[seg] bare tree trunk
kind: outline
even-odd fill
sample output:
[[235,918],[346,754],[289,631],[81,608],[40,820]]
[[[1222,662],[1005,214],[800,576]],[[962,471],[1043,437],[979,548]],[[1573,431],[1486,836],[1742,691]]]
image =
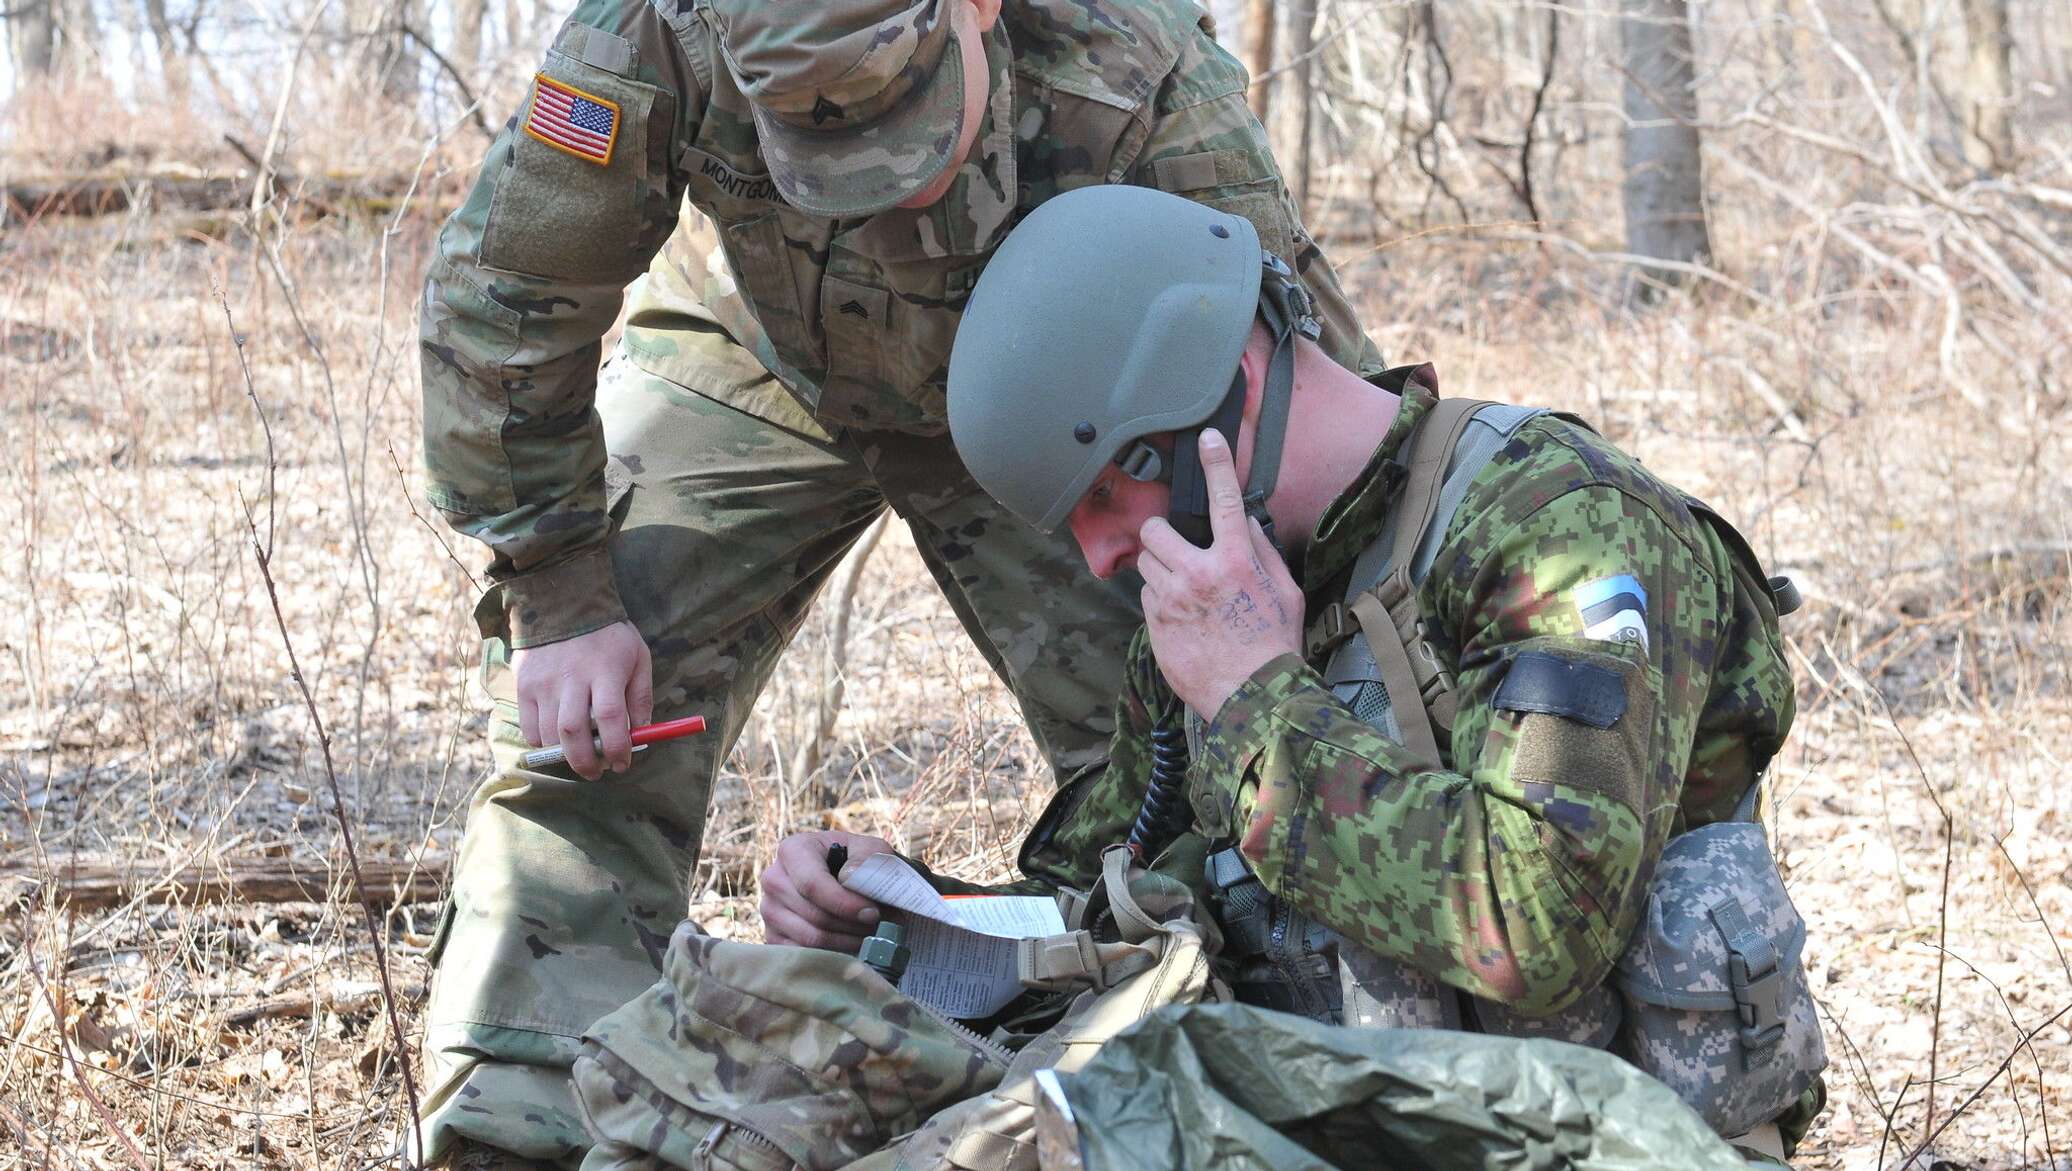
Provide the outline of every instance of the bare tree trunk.
[[100,73],[99,59],[104,43],[92,5],[91,0],[62,0],[58,7],[59,37],[57,67],[69,77],[84,77]]
[[10,10],[7,19],[10,50],[16,70],[23,75],[47,75],[53,71],[56,58],[57,31],[55,10],[56,0],[26,0]]
[[1297,62],[1296,77],[1300,105],[1298,110],[1297,181],[1294,194],[1298,208],[1306,218],[1309,212],[1312,169],[1312,139],[1315,104],[1315,30],[1322,0],[1294,0],[1288,12],[1291,25],[1291,60]]
[[2012,71],[2012,45],[2006,0],[1965,0],[1964,13],[1968,50],[1963,99],[1966,116],[1964,149],[1967,160],[1980,169],[2005,170],[2016,157],[2012,118],[2015,99]]
[[419,92],[420,56],[416,42],[405,29],[424,35],[423,7],[420,0],[392,0],[383,10],[380,31],[383,46],[380,73],[384,93],[400,102],[415,103]]
[[1271,81],[1265,76],[1272,67],[1276,36],[1276,0],[1247,0],[1245,35],[1246,66],[1252,78],[1248,99],[1255,116],[1264,124],[1269,114]]
[[156,45],[161,74],[166,86],[168,95],[175,105],[183,104],[190,85],[187,63],[175,46],[172,29],[167,14],[165,0],[141,0],[146,21]]
[[1965,80],[1956,65],[1958,24],[1951,18],[1956,0],[1876,0],[1879,14],[1908,57],[1915,82],[1912,132],[1923,142],[1940,145],[1945,157],[1954,146],[1953,138],[1963,138],[1966,118],[1961,108]]
[[483,32],[487,13],[487,0],[456,0],[454,8],[454,29],[450,59],[453,66],[462,74],[469,85],[474,86],[478,79]]
[[1704,206],[1691,23],[1687,0],[1622,0],[1621,49],[1624,66],[1623,106],[1627,121],[1623,139],[1623,200],[1629,253],[1676,262],[1703,262],[1711,253]]

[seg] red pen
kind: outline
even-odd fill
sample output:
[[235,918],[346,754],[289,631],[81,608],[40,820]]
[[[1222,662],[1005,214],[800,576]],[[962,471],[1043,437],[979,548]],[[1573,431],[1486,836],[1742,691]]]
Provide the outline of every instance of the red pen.
[[[700,733],[706,730],[706,719],[701,715],[687,717],[633,728],[630,733],[634,751],[638,752],[650,744]],[[536,769],[565,762],[566,752],[559,744],[527,752],[521,760],[526,769]],[[603,750],[601,737],[593,737],[593,747],[601,754]]]

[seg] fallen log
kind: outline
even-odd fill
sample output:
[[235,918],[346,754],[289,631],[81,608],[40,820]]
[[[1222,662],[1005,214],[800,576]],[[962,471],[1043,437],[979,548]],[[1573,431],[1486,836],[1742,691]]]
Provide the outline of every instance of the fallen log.
[[[351,901],[351,871],[316,860],[285,858],[228,858],[164,872],[73,858],[52,858],[47,865],[31,866],[16,862],[0,865],[0,904],[14,905],[49,894],[55,903],[79,911],[101,910],[130,903],[313,902]],[[360,866],[366,897],[378,903],[430,901],[439,897],[448,859],[443,854],[412,861],[366,860]]]
[[[201,173],[185,171],[33,176],[14,179],[0,189],[0,221],[19,222],[57,216],[90,217],[124,213],[133,209],[215,211],[243,208],[251,203],[254,178],[251,172]],[[393,213],[410,187],[410,174],[333,175],[323,176],[276,174],[270,179],[275,204],[297,205],[317,215],[357,214],[374,216]]]
[[[282,857],[232,857],[167,872],[62,855],[37,866],[18,862],[0,863],[0,906],[20,905],[50,892],[56,905],[79,911],[103,910],[131,903],[215,903],[342,902],[351,900],[349,869],[320,861]],[[361,869],[367,896],[378,905],[433,901],[442,895],[449,856],[436,853],[413,863],[408,860],[362,860]],[[753,861],[738,850],[722,850],[708,856],[696,877],[731,895],[755,890]]]
[[[220,1023],[224,1028],[246,1028],[265,1020],[285,1018],[308,1018],[321,1009],[339,1015],[369,1011],[381,1005],[380,985],[370,982],[340,982],[333,984],[320,995],[305,991],[274,997],[225,1012]],[[424,994],[423,984],[410,984],[397,988],[397,995],[406,1002],[413,1002]]]

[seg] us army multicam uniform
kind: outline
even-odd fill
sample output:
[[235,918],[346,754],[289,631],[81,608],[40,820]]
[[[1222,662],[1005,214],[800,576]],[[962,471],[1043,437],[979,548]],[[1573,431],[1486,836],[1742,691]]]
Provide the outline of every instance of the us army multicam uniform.
[[[820,195],[760,132],[737,66],[743,29],[774,8],[740,0],[585,0],[558,37],[526,106],[493,144],[472,194],[445,228],[428,278],[423,334],[429,496],[455,526],[491,545],[495,586],[482,603],[497,771],[473,796],[428,1016],[426,1132],[435,1148],[464,1133],[531,1156],[569,1159],[585,1141],[570,1106],[565,1072],[584,1026],[652,983],[701,838],[712,776],[808,603],[858,534],[888,502],[910,523],[923,557],[983,653],[1016,691],[1037,740],[1062,776],[1101,757],[1136,604],[1130,593],[1089,581],[1070,542],[1037,536],[986,499],[962,471],[942,427],[944,370],[958,314],[981,266],[1017,215],[1063,189],[1111,181],[1159,186],[1247,216],[1320,298],[1333,357],[1368,371],[1380,364],[1293,210],[1244,95],[1246,79],[1185,0],[1125,4],[1011,0],[984,44],[993,87],[976,149],[937,204],[849,219],[807,215],[779,197],[781,187],[811,205]],[[653,650],[656,718],[705,713],[715,733],[650,748],[626,775],[591,784],[520,768],[508,653],[602,628],[630,617]],[[643,273],[619,352],[598,384],[599,341],[618,315],[624,286]],[[677,224],[685,200],[712,220],[721,246],[707,256]],[[922,2],[898,36],[937,41],[938,5]],[[857,156],[897,181],[910,159],[859,149]],[[819,105],[773,111],[792,130],[820,121]],[[784,27],[762,25],[755,34],[782,56]]]
[[[1535,1032],[1534,1019],[1598,996],[1639,920],[1661,850],[1671,834],[1728,818],[1788,730],[1795,703],[1767,591],[1677,493],[1590,431],[1545,414],[1524,424],[1472,480],[1417,597],[1443,655],[1456,663],[1459,706],[1443,766],[1422,759],[1357,716],[1326,687],[1315,664],[1287,654],[1261,668],[1213,715],[1191,773],[1191,798],[1201,833],[1231,838],[1264,887],[1328,926],[1368,957],[1402,964],[1469,995],[1473,1022],[1499,1032]],[[1109,768],[1066,796],[1024,853],[1024,868],[1084,884],[1087,861],[1125,833],[1149,780],[1152,716],[1171,700],[1141,634],[1134,645]],[[1299,568],[1311,613],[1344,596],[1347,573],[1385,525],[1402,477],[1394,457],[1435,400],[1413,382],[1393,426],[1360,479],[1327,510]],[[1624,716],[1603,729],[1499,698],[1499,686],[1522,655],[1537,652],[1616,678]],[[1638,608],[1628,637],[1607,640],[1594,606],[1609,581]]]

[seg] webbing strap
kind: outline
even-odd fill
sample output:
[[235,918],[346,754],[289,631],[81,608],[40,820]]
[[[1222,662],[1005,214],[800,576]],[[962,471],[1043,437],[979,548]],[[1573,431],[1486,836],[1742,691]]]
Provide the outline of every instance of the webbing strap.
[[1087,929],[1060,935],[1016,940],[1015,953],[1018,980],[1024,987],[1055,990],[1089,986],[1102,992],[1156,965],[1161,949],[1151,944],[1098,943]]
[[1490,403],[1471,399],[1443,399],[1437,402],[1412,436],[1407,478],[1397,508],[1403,522],[1398,526],[1390,559],[1393,569],[1390,577],[1401,576],[1408,581],[1414,555],[1436,515],[1446,468],[1474,412]]
[[[1291,403],[1298,322],[1285,298],[1268,294],[1261,297],[1260,311],[1275,342],[1264,379],[1259,412],[1255,423],[1252,463],[1245,488],[1245,498],[1248,512],[1261,508],[1275,489],[1284,445],[1286,425]],[[1230,435],[1225,437],[1235,450],[1236,436]],[[1274,278],[1270,272],[1266,279],[1270,283]]]
[[1433,724],[1426,711],[1407,647],[1376,593],[1370,591],[1355,598],[1350,607],[1368,641],[1390,700],[1393,714],[1405,746],[1423,760],[1435,766],[1442,764]]
[[1118,844],[1105,848],[1102,857],[1103,874],[1102,887],[1108,899],[1109,909],[1125,941],[1139,943],[1165,933],[1164,924],[1143,910],[1129,891],[1128,876],[1135,857],[1126,846]]
[[944,1161],[960,1171],[1009,1171],[1014,1168],[1031,1166],[1035,1146],[1033,1135],[1028,1138],[1003,1134],[977,1126],[963,1130],[943,1155]]
[[1745,792],[1734,811],[1731,820],[1737,822],[1760,822],[1760,804],[1762,792],[1762,782],[1759,777]]
[[1448,464],[1475,411],[1489,404],[1473,399],[1439,400],[1412,436],[1404,491],[1398,503],[1399,522],[1390,556],[1391,571],[1377,587],[1356,597],[1350,605],[1374,656],[1405,746],[1435,767],[1443,764],[1434,724],[1450,729],[1455,708],[1451,682],[1422,631],[1412,570],[1416,553],[1435,517]]

